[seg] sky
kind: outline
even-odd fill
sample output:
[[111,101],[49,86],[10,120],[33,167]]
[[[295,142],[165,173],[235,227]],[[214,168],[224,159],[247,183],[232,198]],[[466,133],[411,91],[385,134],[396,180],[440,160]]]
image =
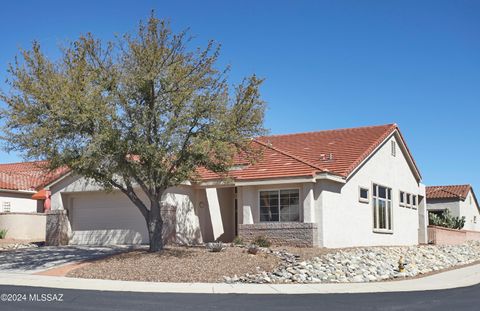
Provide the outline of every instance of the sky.
[[[175,32],[188,28],[195,37],[192,46],[204,46],[210,38],[222,45],[220,64],[232,66],[229,81],[233,84],[254,73],[265,79],[261,95],[268,105],[265,124],[272,134],[278,134],[393,123],[398,123],[427,185],[471,183],[480,192],[480,140],[479,136],[480,90],[480,1],[451,0],[393,1],[374,0],[296,1],[139,1],[26,1],[3,1],[0,10],[0,88],[6,91],[7,67],[21,48],[30,48],[33,40],[37,40],[52,60],[59,56],[58,47],[89,31],[103,40],[112,40],[114,35],[135,31],[140,20],[146,20],[153,8],[158,17],[169,19]],[[0,163],[22,161],[21,155],[0,152]]]

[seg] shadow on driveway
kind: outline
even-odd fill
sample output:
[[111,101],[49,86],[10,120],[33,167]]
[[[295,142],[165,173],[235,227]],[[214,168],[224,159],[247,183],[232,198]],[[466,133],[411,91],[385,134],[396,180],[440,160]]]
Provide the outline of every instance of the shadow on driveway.
[[53,268],[59,265],[67,264],[81,261],[98,259],[123,252],[129,251],[133,248],[129,246],[99,246],[95,247],[83,246],[48,246],[44,247],[32,248],[4,251],[0,251],[0,272],[31,273]]

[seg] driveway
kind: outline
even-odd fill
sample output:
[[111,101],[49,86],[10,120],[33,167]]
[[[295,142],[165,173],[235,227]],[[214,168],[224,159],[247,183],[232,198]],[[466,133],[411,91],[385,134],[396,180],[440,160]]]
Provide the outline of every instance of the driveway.
[[100,246],[96,247],[82,246],[49,246],[45,247],[31,248],[4,251],[0,251],[0,272],[17,273],[31,273],[38,272],[56,267],[56,266],[78,262],[88,260],[92,260],[101,258],[129,250],[131,248],[127,246]]

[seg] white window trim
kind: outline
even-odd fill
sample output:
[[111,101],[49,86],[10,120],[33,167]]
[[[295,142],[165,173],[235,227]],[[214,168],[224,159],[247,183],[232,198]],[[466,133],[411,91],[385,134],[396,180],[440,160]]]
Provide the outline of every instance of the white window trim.
[[[370,189],[368,187],[364,187],[360,186],[358,188],[358,199],[360,203],[370,203]],[[367,190],[367,198],[362,198],[361,195],[361,190]]]
[[[399,206],[402,207],[411,209],[415,210],[419,209],[418,208],[419,201],[418,203],[419,198],[417,194],[415,194],[400,190],[399,193]],[[403,204],[400,200],[402,196],[402,192],[404,195],[404,201]],[[407,196],[410,196],[410,202],[408,205],[407,200]],[[413,203],[413,197],[417,198],[414,200],[416,201],[414,205]]]
[[[405,197],[406,192],[400,190],[399,193],[399,206],[402,207],[406,207],[406,195]],[[401,200],[403,196],[403,203]]]
[[[276,188],[262,189],[258,189],[257,194],[258,199],[257,203],[258,209],[258,219],[260,223],[302,223],[303,221],[303,203],[301,193],[301,189],[298,187],[287,187],[283,188]],[[261,218],[260,197],[260,193],[266,191],[278,191],[278,202],[280,202],[280,191],[282,190],[298,190],[299,196],[299,220],[297,221],[282,222],[280,219],[280,205],[279,208],[279,220],[277,221],[262,221]]]
[[[394,230],[394,215],[393,194],[393,190],[392,188],[387,186],[380,183],[372,182],[372,192],[371,196],[372,200],[372,209],[373,211],[372,216],[372,220],[374,220],[373,217],[373,213],[376,213],[377,211],[376,210],[374,204],[375,200],[374,193],[373,189],[375,185],[379,186],[384,187],[391,190],[391,195],[390,199],[391,207],[391,221],[390,225],[391,229],[385,229],[375,228],[376,223],[373,223],[373,232],[376,233],[389,234],[393,234]],[[377,221],[379,218],[378,212],[377,215]],[[386,210],[388,214],[388,207]]]

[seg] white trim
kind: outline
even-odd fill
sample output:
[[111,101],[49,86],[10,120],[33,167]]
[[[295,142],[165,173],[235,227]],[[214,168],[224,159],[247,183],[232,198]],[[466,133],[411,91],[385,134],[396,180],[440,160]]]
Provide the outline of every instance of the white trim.
[[302,183],[306,183],[310,182],[314,183],[317,181],[313,178],[300,178],[296,179],[294,178],[290,178],[288,179],[274,179],[262,180],[248,181],[242,182],[242,181],[234,183],[234,186],[243,186],[264,185],[273,185],[281,184]]
[[[375,199],[373,190],[375,185],[379,187],[383,187],[386,188],[386,193],[388,198],[388,189],[390,189],[390,200],[386,199],[386,213],[391,213],[390,217],[386,217],[386,221],[390,223],[390,229],[375,228],[376,224],[374,222],[373,225],[373,232],[376,233],[384,233],[393,234],[394,230],[394,217],[393,190],[394,189],[389,186],[374,182],[372,182],[372,187],[371,192],[372,190],[371,199],[373,212],[372,214],[372,218],[374,221],[373,215],[375,212],[377,221],[379,221],[379,214],[375,208],[374,203],[375,205]],[[390,212],[388,212],[388,201],[390,201]],[[378,190],[376,198],[378,199]]]
[[38,192],[39,191],[31,190],[16,190],[4,189],[0,189],[0,192],[14,193],[27,194],[34,194]]
[[51,187],[59,182],[63,180],[72,174],[72,171],[70,171],[68,172],[57,179],[48,184],[43,187],[46,190],[50,190],[50,186]]
[[[368,187],[358,186],[358,199],[360,203],[370,203],[370,199],[371,195],[370,194],[370,189]],[[362,198],[361,196],[361,192],[362,188],[363,190],[367,190],[367,198]]]

